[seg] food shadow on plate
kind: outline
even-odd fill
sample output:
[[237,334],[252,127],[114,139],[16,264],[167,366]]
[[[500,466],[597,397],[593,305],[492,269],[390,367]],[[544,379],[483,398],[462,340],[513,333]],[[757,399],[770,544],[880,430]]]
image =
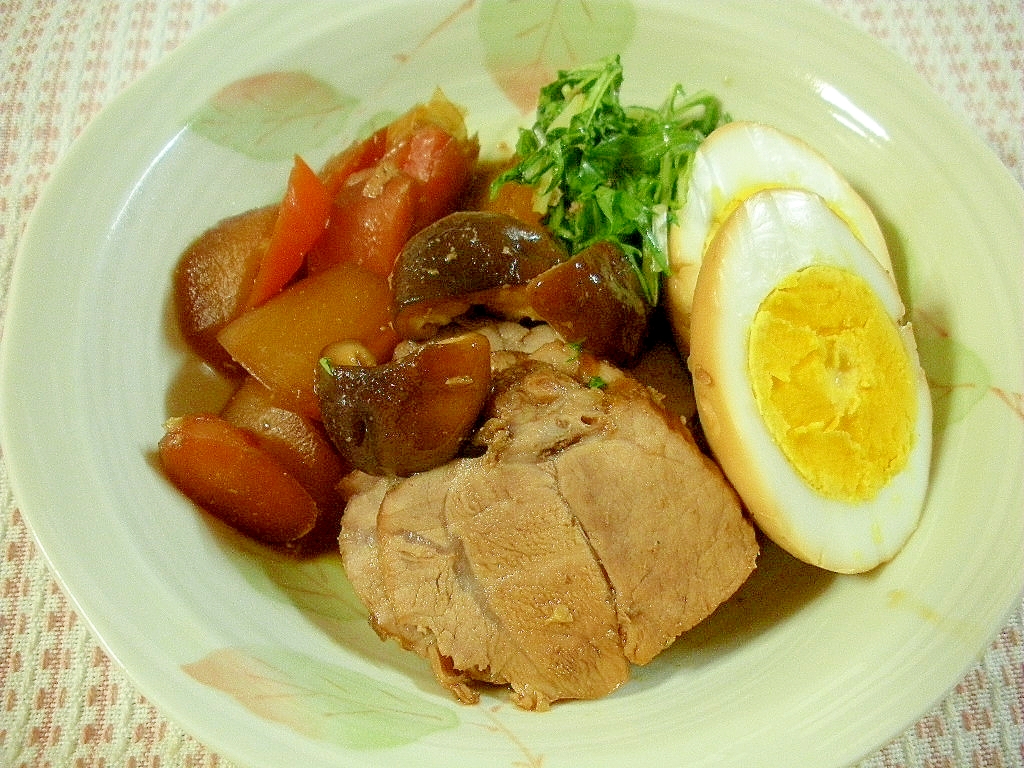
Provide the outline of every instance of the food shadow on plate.
[[888,245],[898,288],[906,308],[907,316],[912,325],[921,365],[927,379],[932,399],[932,460],[939,454],[947,427],[959,420],[988,392],[991,386],[991,376],[988,365],[971,349],[954,338],[951,332],[952,320],[948,303],[930,298],[923,283],[928,278],[924,272],[915,273],[914,266],[908,258],[903,238],[898,228],[890,221],[879,215],[878,220]]
[[639,689],[657,684],[663,675],[679,668],[698,669],[712,664],[788,620],[827,591],[837,575],[798,560],[759,534],[761,549],[755,570],[743,585],[706,619],[682,635],[676,642],[643,668],[635,667],[632,685]]

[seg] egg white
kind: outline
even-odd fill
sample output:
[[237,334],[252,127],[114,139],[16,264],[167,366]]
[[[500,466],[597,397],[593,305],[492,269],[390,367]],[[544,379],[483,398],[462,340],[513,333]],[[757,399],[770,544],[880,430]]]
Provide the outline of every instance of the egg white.
[[768,188],[804,189],[819,194],[844,221],[889,274],[893,274],[890,256],[883,233],[871,208],[840,173],[818,152],[801,140],[768,125],[754,122],[736,121],[718,128],[698,147],[686,177],[678,182],[685,187],[685,203],[669,230],[670,274],[666,281],[666,298],[676,337],[684,350],[689,344],[693,293],[704,254],[718,227],[738,203],[755,192]]
[[[689,361],[702,428],[718,461],[762,531],[794,556],[823,568],[843,573],[864,572],[894,557],[917,526],[926,493],[931,453],[931,401],[910,324],[904,321],[904,307],[893,279],[820,196],[801,190],[763,190],[746,199],[722,225],[706,253],[693,296],[692,333]],[[906,465],[868,502],[849,502],[825,497],[811,488],[795,470],[769,432],[754,397],[747,361],[747,340],[752,321],[763,300],[786,276],[813,264],[827,264],[851,270],[866,281],[898,328],[904,349],[916,374],[917,413],[914,440]]]

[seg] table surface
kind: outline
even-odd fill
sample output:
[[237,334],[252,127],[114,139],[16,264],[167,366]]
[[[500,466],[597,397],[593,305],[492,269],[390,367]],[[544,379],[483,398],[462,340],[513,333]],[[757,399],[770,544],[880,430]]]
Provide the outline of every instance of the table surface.
[[[0,461],[0,766],[221,766],[229,764],[170,722],[134,688],[124,672],[107,656],[68,602],[37,548],[11,494],[7,474]],[[13,262],[27,219],[48,177],[72,142],[98,110],[165,55],[238,0],[75,0],[6,0],[0,3],[0,333]],[[1024,2],[1017,0],[821,0],[835,15],[870,33],[909,62],[950,107],[970,122],[1019,182],[1024,176]],[[1024,630],[1020,605],[977,662],[934,708],[885,746],[858,762],[858,768],[901,766],[1021,766],[1024,762]]]

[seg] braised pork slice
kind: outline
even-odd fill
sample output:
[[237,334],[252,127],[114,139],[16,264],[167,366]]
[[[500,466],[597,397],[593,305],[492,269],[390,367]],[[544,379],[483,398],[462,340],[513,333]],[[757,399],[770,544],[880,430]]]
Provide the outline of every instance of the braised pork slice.
[[476,701],[475,681],[510,685],[514,703],[528,709],[545,709],[555,700],[597,698],[615,689],[629,677],[629,663],[645,664],[729,597],[752,572],[758,550],[753,530],[718,468],[698,450],[682,421],[663,410],[652,392],[616,368],[585,357],[558,341],[522,352],[496,350],[493,391],[468,456],[405,479],[373,478],[356,472],[346,480],[349,497],[340,540],[345,567],[379,634],[429,659],[440,682],[462,701]]
[[585,387],[558,362],[557,351],[550,347],[537,354],[554,358],[554,364],[532,361],[513,366],[498,377],[492,397],[491,416],[479,433],[505,461],[532,461],[543,457],[545,469],[556,479],[561,497],[580,524],[612,587],[626,658],[637,664],[646,664],[678,636],[707,616],[739,587],[753,569],[757,549],[751,524],[741,515],[739,501],[715,464],[698,450],[684,425],[658,406],[645,386],[605,364],[589,376],[600,376],[603,388]]

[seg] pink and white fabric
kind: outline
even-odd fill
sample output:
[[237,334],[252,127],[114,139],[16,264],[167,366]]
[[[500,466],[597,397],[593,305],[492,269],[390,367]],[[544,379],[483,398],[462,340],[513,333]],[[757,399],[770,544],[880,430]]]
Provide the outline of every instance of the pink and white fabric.
[[[134,688],[125,673],[101,649],[52,576],[13,500],[5,470],[0,473],[0,765],[17,766],[224,766],[229,764],[170,722]],[[106,103],[236,0],[1,0],[0,5],[0,331],[15,254],[27,220],[47,180],[73,140]],[[871,34],[910,63],[952,108],[974,126],[1019,182],[1024,180],[1024,4],[1019,0],[822,0],[835,15]],[[978,661],[931,711],[858,765],[862,768],[1006,767],[1024,765],[1024,625],[1019,607]]]

